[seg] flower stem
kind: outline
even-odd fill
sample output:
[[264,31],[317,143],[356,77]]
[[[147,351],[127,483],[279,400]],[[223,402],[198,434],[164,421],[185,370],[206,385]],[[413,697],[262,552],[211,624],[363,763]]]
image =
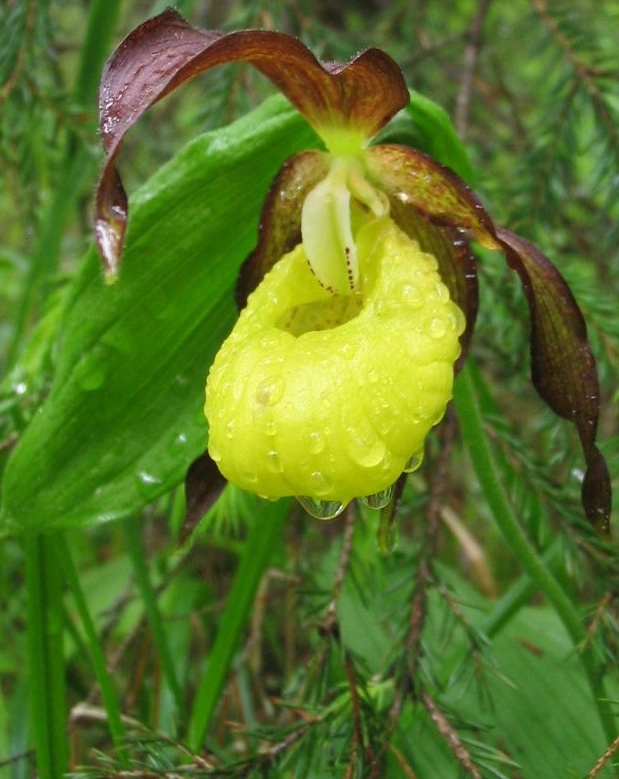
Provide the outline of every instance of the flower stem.
[[483,430],[483,422],[471,367],[466,363],[458,378],[454,391],[454,397],[462,433],[476,474],[496,523],[522,567],[555,610],[577,650],[595,702],[603,729],[608,743],[612,743],[617,735],[617,728],[604,687],[603,670],[594,655],[592,648],[586,644],[587,634],[579,614],[571,600],[533,545],[515,516],[505,490],[499,478],[499,471],[494,455]]
[[88,606],[73,559],[70,546],[65,537],[59,537],[59,548],[62,554],[62,563],[69,590],[73,597],[85,633],[93,667],[105,707],[108,726],[121,763],[125,769],[129,767],[124,741],[126,737],[119,704],[112,680],[108,671],[104,654]]
[[258,498],[251,497],[252,525],[244,545],[244,550],[218,629],[194,702],[188,729],[188,745],[193,752],[200,751],[234,659],[242,632],[247,623],[260,581],[275,551],[279,547],[283,524],[290,511],[290,500],[281,500],[272,504]]
[[62,573],[57,538],[53,535],[37,535],[27,536],[24,545],[26,564],[26,583],[28,598],[27,644],[28,648],[29,690],[32,739],[37,759],[37,774],[40,779],[56,779],[64,775],[68,763],[67,732],[66,689],[62,634],[63,630]]
[[134,517],[128,517],[123,523],[128,552],[132,563],[138,588],[148,623],[152,632],[154,642],[158,652],[162,667],[163,673],[173,697],[176,713],[182,710],[183,698],[173,655],[169,643],[168,636],[157,601],[157,596],[151,580],[147,562],[147,555],[142,543],[139,525]]

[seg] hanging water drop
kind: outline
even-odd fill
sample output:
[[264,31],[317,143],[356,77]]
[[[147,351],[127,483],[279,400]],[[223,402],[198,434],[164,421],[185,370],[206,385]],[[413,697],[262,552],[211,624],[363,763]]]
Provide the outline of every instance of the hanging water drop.
[[373,494],[361,497],[361,502],[370,508],[375,509],[381,509],[388,505],[394,493],[394,484],[385,489]]
[[323,500],[307,496],[296,496],[297,500],[307,513],[316,518],[322,520],[328,520],[336,518],[344,509],[346,505],[338,501],[333,501]]
[[417,470],[421,465],[423,461],[424,457],[424,453],[423,449],[416,452],[410,457],[403,470],[403,472],[407,473],[411,473]]

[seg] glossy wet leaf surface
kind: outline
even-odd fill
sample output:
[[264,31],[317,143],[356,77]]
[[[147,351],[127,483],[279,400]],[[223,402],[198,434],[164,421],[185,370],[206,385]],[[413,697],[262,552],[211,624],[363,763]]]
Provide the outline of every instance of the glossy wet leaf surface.
[[305,122],[278,97],[231,127],[196,139],[163,168],[135,195],[121,281],[112,287],[104,285],[98,256],[91,250],[73,286],[66,312],[55,381],[50,397],[25,434],[8,464],[3,485],[2,523],[5,530],[36,530],[98,522],[132,513],[181,481],[189,465],[206,447],[206,427],[202,412],[205,371],[237,316],[232,293],[240,265],[255,244],[260,206],[270,183],[283,161],[297,150],[315,144],[315,137]]

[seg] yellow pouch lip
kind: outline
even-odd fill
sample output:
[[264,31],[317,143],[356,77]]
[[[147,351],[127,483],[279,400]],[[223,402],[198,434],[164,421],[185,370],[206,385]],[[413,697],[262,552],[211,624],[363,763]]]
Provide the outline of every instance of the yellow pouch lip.
[[295,495],[345,503],[358,496],[382,492],[396,480],[413,454],[418,453],[430,428],[442,415],[452,392],[453,365],[459,353],[458,337],[464,326],[464,316],[449,298],[437,272],[434,258],[426,254],[386,216],[369,222],[357,234],[361,276],[358,313],[331,329],[311,330],[296,336],[278,326],[287,313],[311,302],[326,305],[335,298],[314,279],[301,245],[280,260],[252,294],[231,335],[223,345],[209,373],[205,410],[210,429],[209,452],[226,478],[241,487],[271,498]]

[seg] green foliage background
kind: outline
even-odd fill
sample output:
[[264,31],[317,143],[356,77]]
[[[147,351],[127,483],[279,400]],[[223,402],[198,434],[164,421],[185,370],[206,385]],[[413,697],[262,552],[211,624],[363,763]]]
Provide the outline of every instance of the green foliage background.
[[[456,414],[450,414],[429,447],[424,468],[410,479],[398,517],[399,543],[388,558],[378,556],[373,512],[319,524],[285,501],[272,506],[231,489],[183,543],[183,473],[205,443],[201,391],[208,364],[235,317],[231,294],[238,265],[254,244],[261,200],[282,160],[315,140],[301,119],[271,92],[268,82],[246,67],[229,66],[200,78],[154,108],[131,133],[120,160],[134,209],[121,283],[105,290],[91,241],[91,195],[102,158],[96,135],[96,87],[104,58],[132,27],[163,8],[158,2],[7,0],[0,10],[0,344],[0,455],[4,538],[0,553],[0,777],[79,775],[134,776],[438,777],[614,777],[612,753],[596,766],[617,735],[617,554],[591,535],[578,501],[582,459],[573,432],[547,412],[529,385],[527,311],[519,285],[496,255],[482,256],[481,312],[468,369],[456,394]],[[551,0],[339,3],[185,2],[177,5],[192,23],[206,27],[269,26],[299,35],[321,58],[343,60],[369,44],[383,47],[402,65],[410,85],[451,115],[473,166],[470,170],[440,111],[420,98],[393,131],[468,175],[496,220],[538,243],[568,279],[585,314],[602,381],[601,445],[614,476],[619,464],[617,415],[619,230],[619,7],[613,2]],[[484,461],[498,477],[505,503],[488,489]]]

